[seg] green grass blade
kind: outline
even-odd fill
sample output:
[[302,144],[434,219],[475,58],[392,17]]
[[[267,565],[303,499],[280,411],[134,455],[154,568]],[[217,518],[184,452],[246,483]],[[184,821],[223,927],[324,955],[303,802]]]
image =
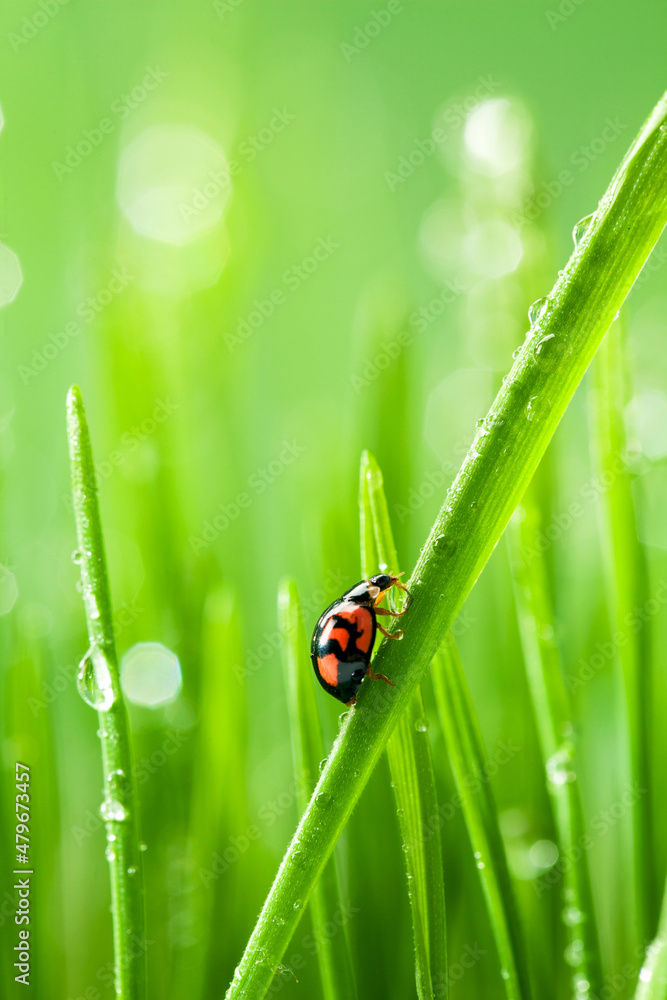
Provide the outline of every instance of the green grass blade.
[[568,937],[568,962],[573,967],[572,984],[573,997],[597,996],[603,985],[599,941],[593,901],[587,852],[576,849],[584,841],[585,833],[577,769],[578,765],[570,699],[565,686],[560,653],[556,640],[546,564],[539,542],[541,536],[541,517],[531,484],[523,499],[523,519],[512,518],[508,535],[519,631],[547,787],[551,798],[560,857],[573,860],[563,870],[563,897],[560,909]]
[[497,810],[485,765],[488,760],[468,686],[455,642],[450,633],[434,658],[432,672],[436,702],[450,761],[481,880],[500,962],[507,1000],[526,1000],[530,995],[530,984],[522,933],[498,819]]
[[[602,494],[600,507],[603,555],[612,634],[623,633],[627,641],[617,644],[629,738],[630,776],[633,787],[650,791],[651,687],[649,628],[630,630],[626,627],[636,608],[644,605],[650,597],[644,551],[638,538],[630,475],[625,465],[627,448],[623,411],[627,396],[621,322],[615,322],[602,343],[594,368],[595,382],[592,411],[596,453],[601,481],[610,485]],[[642,794],[635,797],[632,814],[635,906],[635,922],[640,943],[643,947],[654,933],[659,904],[652,829],[651,794]]]
[[657,934],[647,950],[646,957],[639,975],[639,981],[634,996],[634,1000],[667,1000],[667,884],[663,898],[659,925]]
[[[297,588],[293,581],[283,580],[279,589],[279,628],[283,641],[283,645],[291,732],[299,811],[303,812],[307,807],[310,796],[319,776],[319,764],[325,755],[323,736],[319,720],[315,690],[315,679],[308,653],[308,646]],[[340,927],[335,917],[346,912],[341,892],[337,861],[335,856],[327,865],[310,898],[309,903],[323,992],[325,1000],[346,1000],[357,996],[346,925]],[[331,933],[332,922],[338,933]]]
[[261,997],[265,994],[309,896],[376,763],[418,685],[505,528],[603,336],[623,302],[667,221],[667,100],[661,99],[623,160],[597,210],[534,323],[470,449],[427,538],[408,585],[412,594],[411,606],[403,621],[406,635],[400,643],[385,641],[376,654],[375,668],[395,680],[395,688],[365,684],[340,731],[314,793],[287,850],[228,991],[228,998]]
[[126,707],[120,685],[102,530],[97,494],[95,464],[80,390],[75,386],[70,389],[67,400],[67,426],[71,471],[73,506],[76,523],[82,590],[90,647],[81,668],[80,689],[85,700],[98,710],[104,779],[104,800],[101,809],[107,836],[107,855],[110,866],[116,995],[123,1000],[142,1000],[145,995],[145,945],[143,899],[143,867],[139,833],[138,808],[131,741]]
[[[445,908],[441,839],[438,827],[434,828],[428,823],[439,815],[434,773],[421,691],[418,687],[387,745],[387,751],[405,853],[415,949],[415,964],[417,991],[420,999],[447,995],[447,962]],[[379,567],[383,571],[398,572],[398,560],[390,524],[381,471],[373,455],[364,451],[361,463],[360,504],[362,575],[366,579]]]

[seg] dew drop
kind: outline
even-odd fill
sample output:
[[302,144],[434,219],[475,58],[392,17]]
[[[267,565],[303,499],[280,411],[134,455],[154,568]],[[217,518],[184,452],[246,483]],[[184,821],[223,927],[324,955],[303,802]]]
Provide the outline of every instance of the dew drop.
[[477,863],[477,867],[479,870],[483,870],[485,867],[485,865],[483,861],[478,861]]
[[128,866],[127,873],[129,875],[135,875],[137,872],[137,868],[133,866],[129,867]]
[[87,704],[99,711],[108,711],[115,702],[115,696],[111,674],[106,656],[98,647],[91,647],[86,653],[79,666],[79,671],[77,677],[77,685],[80,695]]
[[72,562],[76,564],[82,563],[83,555],[79,549],[75,549],[71,555]]
[[109,862],[114,862],[116,858],[115,850],[111,845],[107,845],[105,849],[105,855]]
[[575,926],[581,923],[583,919],[583,913],[575,906],[569,906],[563,911],[562,918],[564,923],[568,926]]
[[594,217],[594,213],[592,213],[584,217],[577,222],[573,229],[572,235],[575,247],[579,245],[589,228]]
[[328,758],[325,758],[319,763],[318,768],[321,774],[326,766]]
[[503,968],[502,970],[501,968],[501,978],[504,980],[509,980],[510,976],[510,975],[508,970]]
[[565,951],[564,956],[565,960],[569,965],[574,967],[581,964],[583,957],[583,942],[577,938],[569,944]]
[[139,850],[142,852],[144,852],[146,851],[148,846],[147,844],[142,842],[139,846]]
[[128,819],[129,813],[121,803],[113,799],[103,801],[100,810],[103,819],[107,822],[122,822]]
[[297,910],[301,907],[301,902],[302,901],[298,900],[294,902],[293,907],[296,911]]
[[315,800],[318,805],[323,808],[328,807],[331,803],[332,799],[331,795],[325,792],[322,792],[317,795]]
[[552,787],[557,788],[561,787],[576,780],[576,774],[572,767],[572,763],[574,755],[574,747],[572,743],[566,742],[547,760],[546,765],[547,778]]
[[549,297],[543,297],[534,301],[529,308],[528,312],[528,316],[531,327],[535,326],[543,317],[549,304]]
[[428,726],[427,728],[427,724],[424,719],[416,720],[414,725],[416,731],[424,733],[427,732]]

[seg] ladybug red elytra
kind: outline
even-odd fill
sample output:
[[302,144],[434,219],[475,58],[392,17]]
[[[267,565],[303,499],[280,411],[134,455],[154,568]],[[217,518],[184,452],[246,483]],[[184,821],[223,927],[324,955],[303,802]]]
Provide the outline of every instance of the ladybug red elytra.
[[315,628],[311,643],[311,658],[318,681],[326,691],[347,705],[352,705],[364,677],[383,680],[393,686],[392,682],[384,675],[373,673],[370,663],[377,627],[388,638],[398,639],[403,635],[402,630],[390,635],[376,620],[377,615],[399,617],[405,612],[394,612],[377,606],[390,588],[394,585],[407,592],[407,589],[397,576],[380,574],[356,584],[329,606],[321,616]]

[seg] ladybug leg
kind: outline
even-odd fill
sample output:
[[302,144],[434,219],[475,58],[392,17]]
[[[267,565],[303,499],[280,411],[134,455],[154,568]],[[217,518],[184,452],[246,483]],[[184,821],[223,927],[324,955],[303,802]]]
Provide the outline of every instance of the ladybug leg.
[[351,700],[345,703],[348,707],[356,704],[356,694]]
[[381,624],[377,623],[377,627],[382,633],[386,637],[390,639],[399,639],[403,637],[404,633],[402,630],[398,630],[394,633],[390,634]]
[[393,687],[394,685],[392,681],[384,675],[378,673],[374,673],[370,664],[369,665],[366,674],[367,677],[372,680],[381,679],[385,681],[388,684]]
[[374,610],[375,610],[376,615],[396,617],[400,617],[404,614],[406,609],[404,609],[400,612],[396,612],[386,609],[375,606]]

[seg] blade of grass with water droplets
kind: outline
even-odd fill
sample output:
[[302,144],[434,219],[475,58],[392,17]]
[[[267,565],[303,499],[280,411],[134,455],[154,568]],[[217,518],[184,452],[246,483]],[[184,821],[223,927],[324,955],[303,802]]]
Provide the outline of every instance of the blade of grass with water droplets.
[[145,996],[145,939],[143,897],[143,867],[139,836],[138,807],[131,740],[127,712],[120,685],[102,529],[97,494],[97,477],[85,413],[79,387],[73,386],[67,396],[67,425],[74,513],[78,540],[77,560],[79,564],[90,649],[83,662],[80,678],[80,690],[85,700],[98,710],[104,781],[104,798],[102,809],[107,838],[107,856],[110,866],[115,982],[116,995],[122,1000],[142,1000]]
[[630,476],[625,463],[627,448],[624,420],[624,407],[627,400],[627,368],[624,357],[621,322],[616,321],[604,339],[594,365],[594,388],[591,401],[594,452],[597,459],[601,483],[610,484],[602,492],[599,506],[604,565],[612,635],[624,637],[614,643],[621,668],[623,697],[629,743],[631,785],[643,792],[635,797],[632,809],[635,909],[636,927],[640,945],[644,946],[654,932],[659,902],[652,830],[650,768],[651,711],[650,625],[637,629],[628,625],[636,618],[636,609],[645,607],[650,598],[645,556],[637,535],[637,523]]
[[568,935],[567,962],[573,968],[572,989],[576,1000],[598,995],[603,985],[599,941],[592,894],[587,852],[579,849],[585,838],[579,783],[577,779],[577,758],[570,699],[565,686],[559,648],[556,640],[547,569],[540,543],[542,536],[540,511],[535,499],[534,485],[530,484],[521,507],[510,523],[508,536],[516,609],[523,656],[546,780],[552,803],[560,857],[569,862],[562,872],[563,886],[561,911]]
[[[434,773],[421,690],[417,689],[387,745],[388,756],[406,862],[415,949],[415,970],[418,996],[423,999],[447,995],[447,964],[444,884],[439,826],[432,823],[439,815]],[[360,491],[360,510],[362,565],[362,575],[365,579],[374,574],[375,568],[395,574],[398,570],[398,559],[391,530],[381,471],[373,455],[364,451],[361,462]]]
[[[504,530],[596,350],[667,222],[667,97],[660,99],[620,164],[590,224],[549,294],[548,304],[518,354],[484,422],[484,434],[477,435],[433,525],[408,583],[412,596],[406,619],[403,642],[382,642],[373,667],[391,677],[396,687],[363,684],[355,705],[340,730],[309,805],[284,856],[227,993],[228,1000],[264,996],[298,922],[302,907],[293,908],[294,901],[306,902],[390,736]],[[321,824],[315,798],[323,792],[334,797],[326,827]],[[295,851],[300,851],[305,863],[298,869],[294,864]],[[277,915],[288,915],[283,925],[276,924]]]
[[484,747],[475,710],[454,638],[450,633],[434,658],[431,671],[438,713],[481,881],[500,962],[504,988],[508,1000],[528,1000],[531,994],[525,947],[499,824],[497,810],[485,764],[488,760]]
[[[325,756],[324,742],[317,708],[314,673],[310,659],[297,587],[292,580],[283,580],[280,585],[278,598],[279,628],[282,637],[291,735],[297,787],[297,800],[300,811],[304,811],[319,776],[319,763]],[[309,903],[323,992],[325,1000],[352,1000],[357,995],[345,918],[347,908],[343,903],[337,859],[335,855],[326,866],[310,898]],[[316,801],[321,813],[321,821],[325,824],[331,800],[323,795]]]

